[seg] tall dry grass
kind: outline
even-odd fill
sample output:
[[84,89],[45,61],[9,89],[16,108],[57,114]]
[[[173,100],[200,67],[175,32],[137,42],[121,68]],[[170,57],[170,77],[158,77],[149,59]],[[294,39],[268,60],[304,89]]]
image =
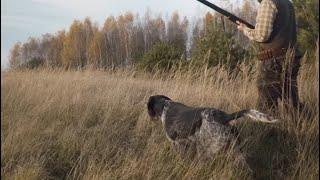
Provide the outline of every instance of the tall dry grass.
[[[149,121],[146,109],[146,103],[150,95],[159,94],[164,94],[177,101],[193,106],[202,106],[215,107],[230,112],[246,108],[255,108],[257,97],[255,82],[256,75],[255,68],[251,72],[247,66],[240,66],[241,72],[237,77],[230,78],[225,70],[218,68],[193,72],[183,72],[178,71],[164,75],[157,74],[147,75],[128,70],[119,70],[115,72],[42,70],[5,72],[1,74],[1,177],[5,179],[211,179],[251,179],[247,172],[236,167],[231,158],[222,154],[217,155],[212,162],[200,162],[196,159],[188,160],[181,158],[166,139],[161,123],[154,123]],[[250,161],[256,172],[256,179],[318,179],[319,175],[319,128],[319,99],[318,95],[319,79],[319,70],[313,65],[304,65],[301,69],[299,79],[299,87],[301,100],[306,103],[311,113],[310,118],[298,113],[294,116],[285,115],[281,123],[276,125],[269,125],[257,123],[247,120],[238,121],[236,125],[240,130],[241,137],[245,139],[244,150],[250,157]]]

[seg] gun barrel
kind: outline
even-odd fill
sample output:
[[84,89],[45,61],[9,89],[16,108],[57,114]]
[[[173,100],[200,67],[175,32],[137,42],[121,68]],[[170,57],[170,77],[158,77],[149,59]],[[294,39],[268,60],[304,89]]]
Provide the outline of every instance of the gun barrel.
[[238,21],[244,24],[248,27],[252,29],[254,29],[254,26],[246,21],[238,17],[223,9],[213,4],[208,1],[204,0],[196,0],[198,1],[213,9],[221,14],[225,16],[231,21],[232,21],[232,22],[237,24],[236,21]]

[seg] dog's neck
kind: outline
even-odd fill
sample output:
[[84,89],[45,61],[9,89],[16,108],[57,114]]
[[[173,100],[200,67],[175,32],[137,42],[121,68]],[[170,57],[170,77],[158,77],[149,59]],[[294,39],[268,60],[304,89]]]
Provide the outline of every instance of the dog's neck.
[[168,100],[165,100],[163,108],[161,115],[161,120],[163,125],[165,125],[166,115],[169,108],[170,102],[172,101]]

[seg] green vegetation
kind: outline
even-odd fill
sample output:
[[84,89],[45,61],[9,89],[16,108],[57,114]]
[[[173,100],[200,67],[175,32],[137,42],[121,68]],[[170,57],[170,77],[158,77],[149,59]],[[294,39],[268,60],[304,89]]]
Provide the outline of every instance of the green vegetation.
[[150,51],[147,52],[144,56],[142,60],[139,64],[141,69],[143,69],[147,71],[154,71],[163,70],[167,71],[171,69],[174,65],[176,65],[183,60],[182,58],[183,51],[179,50],[173,46],[168,45],[163,43],[157,43],[152,47]]
[[293,0],[293,2],[295,9],[298,27],[298,39],[299,45],[301,49],[303,52],[307,52],[309,56],[313,56],[314,54],[314,47],[319,40],[319,1],[317,0]]
[[195,45],[195,48],[193,54],[193,63],[200,67],[206,64],[210,67],[222,65],[228,69],[233,70],[239,62],[239,59],[244,59],[248,56],[248,52],[242,48],[238,42],[234,39],[232,33],[228,32],[224,32],[220,29],[213,28],[209,28],[206,35],[198,40]]

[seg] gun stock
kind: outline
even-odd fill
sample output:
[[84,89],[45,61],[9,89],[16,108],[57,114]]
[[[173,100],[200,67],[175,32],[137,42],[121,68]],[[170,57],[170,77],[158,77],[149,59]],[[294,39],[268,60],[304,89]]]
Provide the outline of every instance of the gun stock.
[[238,21],[244,24],[248,27],[252,29],[253,29],[256,27],[246,21],[238,17],[223,9],[205,0],[196,0],[198,1],[213,9],[221,14],[225,16],[232,22],[236,24],[237,24],[236,21]]

